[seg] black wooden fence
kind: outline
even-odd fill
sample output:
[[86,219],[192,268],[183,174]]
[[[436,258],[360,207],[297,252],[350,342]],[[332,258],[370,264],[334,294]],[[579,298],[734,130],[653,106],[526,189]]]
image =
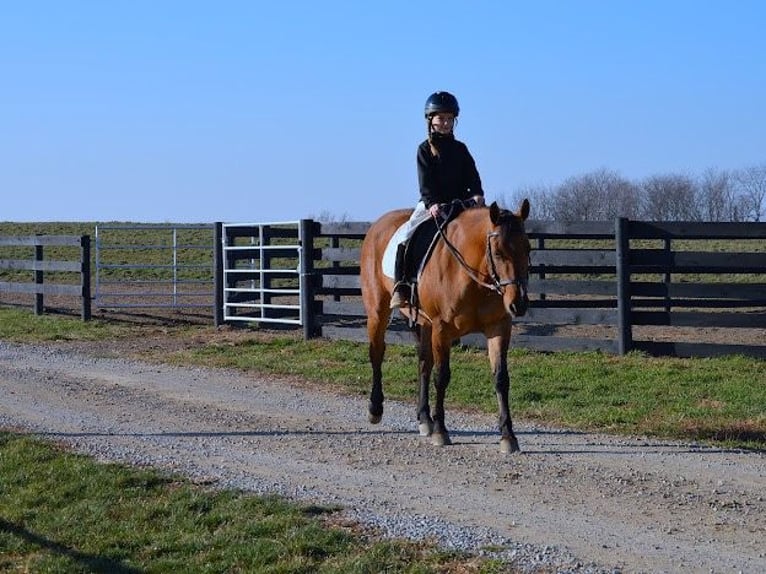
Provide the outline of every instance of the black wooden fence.
[[[0,237],[0,247],[15,250],[12,258],[0,258],[0,271],[17,275],[12,281],[0,281],[0,292],[30,294],[34,296],[34,312],[39,315],[45,311],[44,295],[67,296],[78,297],[81,301],[81,316],[84,321],[91,320],[91,287],[90,236],[47,235],[28,236]],[[64,248],[74,248],[78,250],[78,256],[65,259],[46,259],[45,247]],[[29,282],[17,277],[30,270]],[[72,275],[77,275],[78,283],[66,282]],[[18,252],[28,252],[28,256],[23,256]]]
[[[526,316],[515,321],[513,345],[543,351],[572,350],[599,350],[620,355],[636,349],[652,355],[705,356],[737,353],[766,358],[766,223],[651,223],[618,219],[614,222],[583,222],[577,223],[527,222],[527,231],[533,244],[530,284],[531,307]],[[303,327],[305,338],[321,336],[333,339],[366,341],[365,318],[359,282],[359,248],[370,224],[357,222],[327,223],[304,220],[293,231],[302,244],[302,259],[288,264],[300,268]],[[412,342],[412,337],[403,321],[394,319],[386,336],[390,342]],[[482,337],[469,335],[462,340],[465,344],[483,345]],[[279,229],[279,237],[284,238],[285,229]]]

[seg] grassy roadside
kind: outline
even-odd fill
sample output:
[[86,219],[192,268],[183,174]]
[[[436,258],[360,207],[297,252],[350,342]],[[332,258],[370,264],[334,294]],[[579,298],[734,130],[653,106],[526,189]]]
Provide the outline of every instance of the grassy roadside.
[[67,453],[52,445],[14,434],[0,433],[0,572],[112,573],[116,574],[253,572],[264,573],[370,573],[381,572],[432,573],[498,572],[498,563],[439,551],[427,545],[396,541],[379,541],[355,531],[337,521],[337,509],[288,503],[275,497],[261,497],[235,491],[215,491],[179,478],[113,464],[99,464],[82,456]]

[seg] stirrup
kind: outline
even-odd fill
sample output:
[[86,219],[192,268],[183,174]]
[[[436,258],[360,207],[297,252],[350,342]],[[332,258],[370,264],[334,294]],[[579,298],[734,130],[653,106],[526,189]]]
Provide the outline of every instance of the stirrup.
[[406,299],[397,289],[394,293],[391,299],[390,305],[390,309],[397,309],[405,306],[407,303]]
[[407,304],[407,297],[404,292],[409,287],[405,284],[407,283],[399,282],[394,286],[392,297],[390,303],[390,308],[395,309],[403,307]]

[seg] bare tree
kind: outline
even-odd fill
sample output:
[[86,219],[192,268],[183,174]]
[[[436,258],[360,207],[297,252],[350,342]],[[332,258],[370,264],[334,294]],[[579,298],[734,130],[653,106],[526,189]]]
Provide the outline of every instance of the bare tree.
[[345,223],[349,221],[349,215],[345,212],[339,216],[330,212],[326,210],[322,210],[318,215],[309,214],[308,218],[323,223]]
[[738,221],[735,192],[731,175],[728,171],[720,171],[710,168],[703,173],[698,182],[698,208],[703,221]]
[[569,178],[557,186],[528,186],[517,190],[503,200],[513,210],[523,198],[529,198],[533,208],[533,220],[584,221],[608,220],[618,217],[659,221],[760,221],[766,217],[766,164],[730,172],[708,169],[698,178],[675,174],[657,175],[649,177],[637,184],[623,178],[615,172],[604,169]]
[[510,196],[502,198],[500,202],[505,207],[512,210],[516,210],[524,198],[529,199],[531,206],[531,219],[538,220],[550,221],[554,220],[554,214],[555,198],[554,191],[551,187],[542,185],[536,186],[527,186],[520,188],[513,192]]
[[759,222],[765,214],[766,204],[766,163],[760,165],[742,169],[736,172],[735,178],[738,194],[742,200],[742,205],[745,209],[745,220]]
[[641,185],[643,204],[642,216],[646,219],[653,221],[699,221],[703,218],[696,197],[697,193],[694,181],[687,176],[674,174],[652,176],[643,181]]
[[564,221],[610,220],[619,217],[637,218],[639,211],[639,191],[636,186],[616,173],[605,169],[601,169],[581,176],[569,178],[557,188],[555,195],[555,204],[553,208],[554,219]]

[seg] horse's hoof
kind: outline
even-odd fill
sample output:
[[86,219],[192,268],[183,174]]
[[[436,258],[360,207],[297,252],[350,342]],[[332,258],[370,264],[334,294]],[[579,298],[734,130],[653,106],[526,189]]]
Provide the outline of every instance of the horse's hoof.
[[419,432],[420,436],[427,437],[432,435],[433,431],[433,425],[428,423],[420,423],[419,426]]
[[368,419],[369,423],[374,424],[378,424],[380,423],[382,419],[382,415],[378,414],[368,413]]
[[432,445],[441,447],[444,446],[452,445],[449,435],[445,433],[433,433],[431,439]]
[[520,452],[520,448],[517,439],[514,437],[510,438],[502,438],[500,442],[500,447],[501,453],[506,454],[512,454],[518,452]]

